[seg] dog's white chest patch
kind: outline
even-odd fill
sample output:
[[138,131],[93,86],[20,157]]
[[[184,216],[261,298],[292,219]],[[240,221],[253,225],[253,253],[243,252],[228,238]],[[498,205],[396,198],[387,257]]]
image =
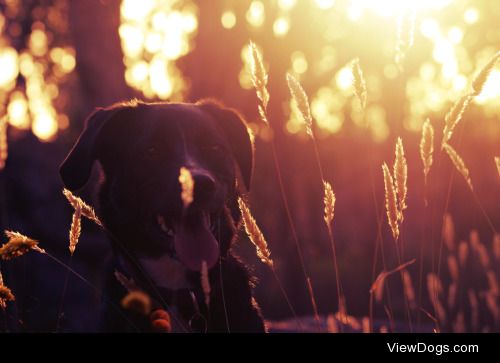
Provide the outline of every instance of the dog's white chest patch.
[[147,258],[143,257],[139,258],[139,262],[149,276],[157,286],[174,290],[183,289],[192,287],[186,278],[186,267],[180,262],[166,255],[158,258]]

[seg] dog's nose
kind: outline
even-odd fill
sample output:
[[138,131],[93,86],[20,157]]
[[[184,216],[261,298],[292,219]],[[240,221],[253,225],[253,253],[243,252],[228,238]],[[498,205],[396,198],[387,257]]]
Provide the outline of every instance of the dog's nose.
[[209,202],[213,196],[215,189],[215,181],[213,177],[207,173],[194,171],[192,175],[194,183],[194,203],[201,204]]

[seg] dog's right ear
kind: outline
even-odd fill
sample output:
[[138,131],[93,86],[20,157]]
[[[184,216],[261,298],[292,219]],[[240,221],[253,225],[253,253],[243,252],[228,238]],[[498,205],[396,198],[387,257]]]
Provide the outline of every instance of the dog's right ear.
[[97,141],[104,126],[112,119],[116,116],[119,111],[124,109],[120,106],[116,106],[109,108],[98,108],[89,116],[85,123],[86,127],[61,165],[59,171],[65,187],[71,191],[75,191],[80,189],[85,186],[90,177],[93,164],[97,157]]

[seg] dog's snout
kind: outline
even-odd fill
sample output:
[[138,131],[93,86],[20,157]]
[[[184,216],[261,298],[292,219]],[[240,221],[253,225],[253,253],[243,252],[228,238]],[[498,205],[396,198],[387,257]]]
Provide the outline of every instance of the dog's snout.
[[212,198],[215,191],[215,179],[210,174],[202,172],[192,172],[192,175],[194,183],[194,202],[202,204],[210,201]]

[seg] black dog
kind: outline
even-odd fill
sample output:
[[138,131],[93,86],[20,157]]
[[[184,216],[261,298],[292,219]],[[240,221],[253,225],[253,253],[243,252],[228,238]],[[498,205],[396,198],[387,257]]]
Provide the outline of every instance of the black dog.
[[[85,129],[59,170],[65,185],[72,192],[81,189],[89,179],[94,161],[100,161],[104,176],[99,195],[99,215],[112,240],[116,258],[116,269],[130,278],[150,295],[158,308],[169,310],[175,331],[240,332],[264,332],[265,328],[257,305],[252,296],[253,284],[244,266],[231,252],[231,244],[235,236],[240,216],[236,199],[244,186],[248,190],[253,166],[253,145],[245,123],[237,113],[212,101],[203,101],[195,104],[151,103],[132,101],[97,110],[89,118]],[[148,330],[148,323],[132,319],[117,307],[126,291],[111,274],[107,288],[108,296],[102,328],[107,331],[123,331]],[[178,171],[185,166],[194,178],[194,200],[187,209],[183,209]],[[200,282],[200,271],[203,260],[208,264],[211,289],[210,303],[206,306]]]

